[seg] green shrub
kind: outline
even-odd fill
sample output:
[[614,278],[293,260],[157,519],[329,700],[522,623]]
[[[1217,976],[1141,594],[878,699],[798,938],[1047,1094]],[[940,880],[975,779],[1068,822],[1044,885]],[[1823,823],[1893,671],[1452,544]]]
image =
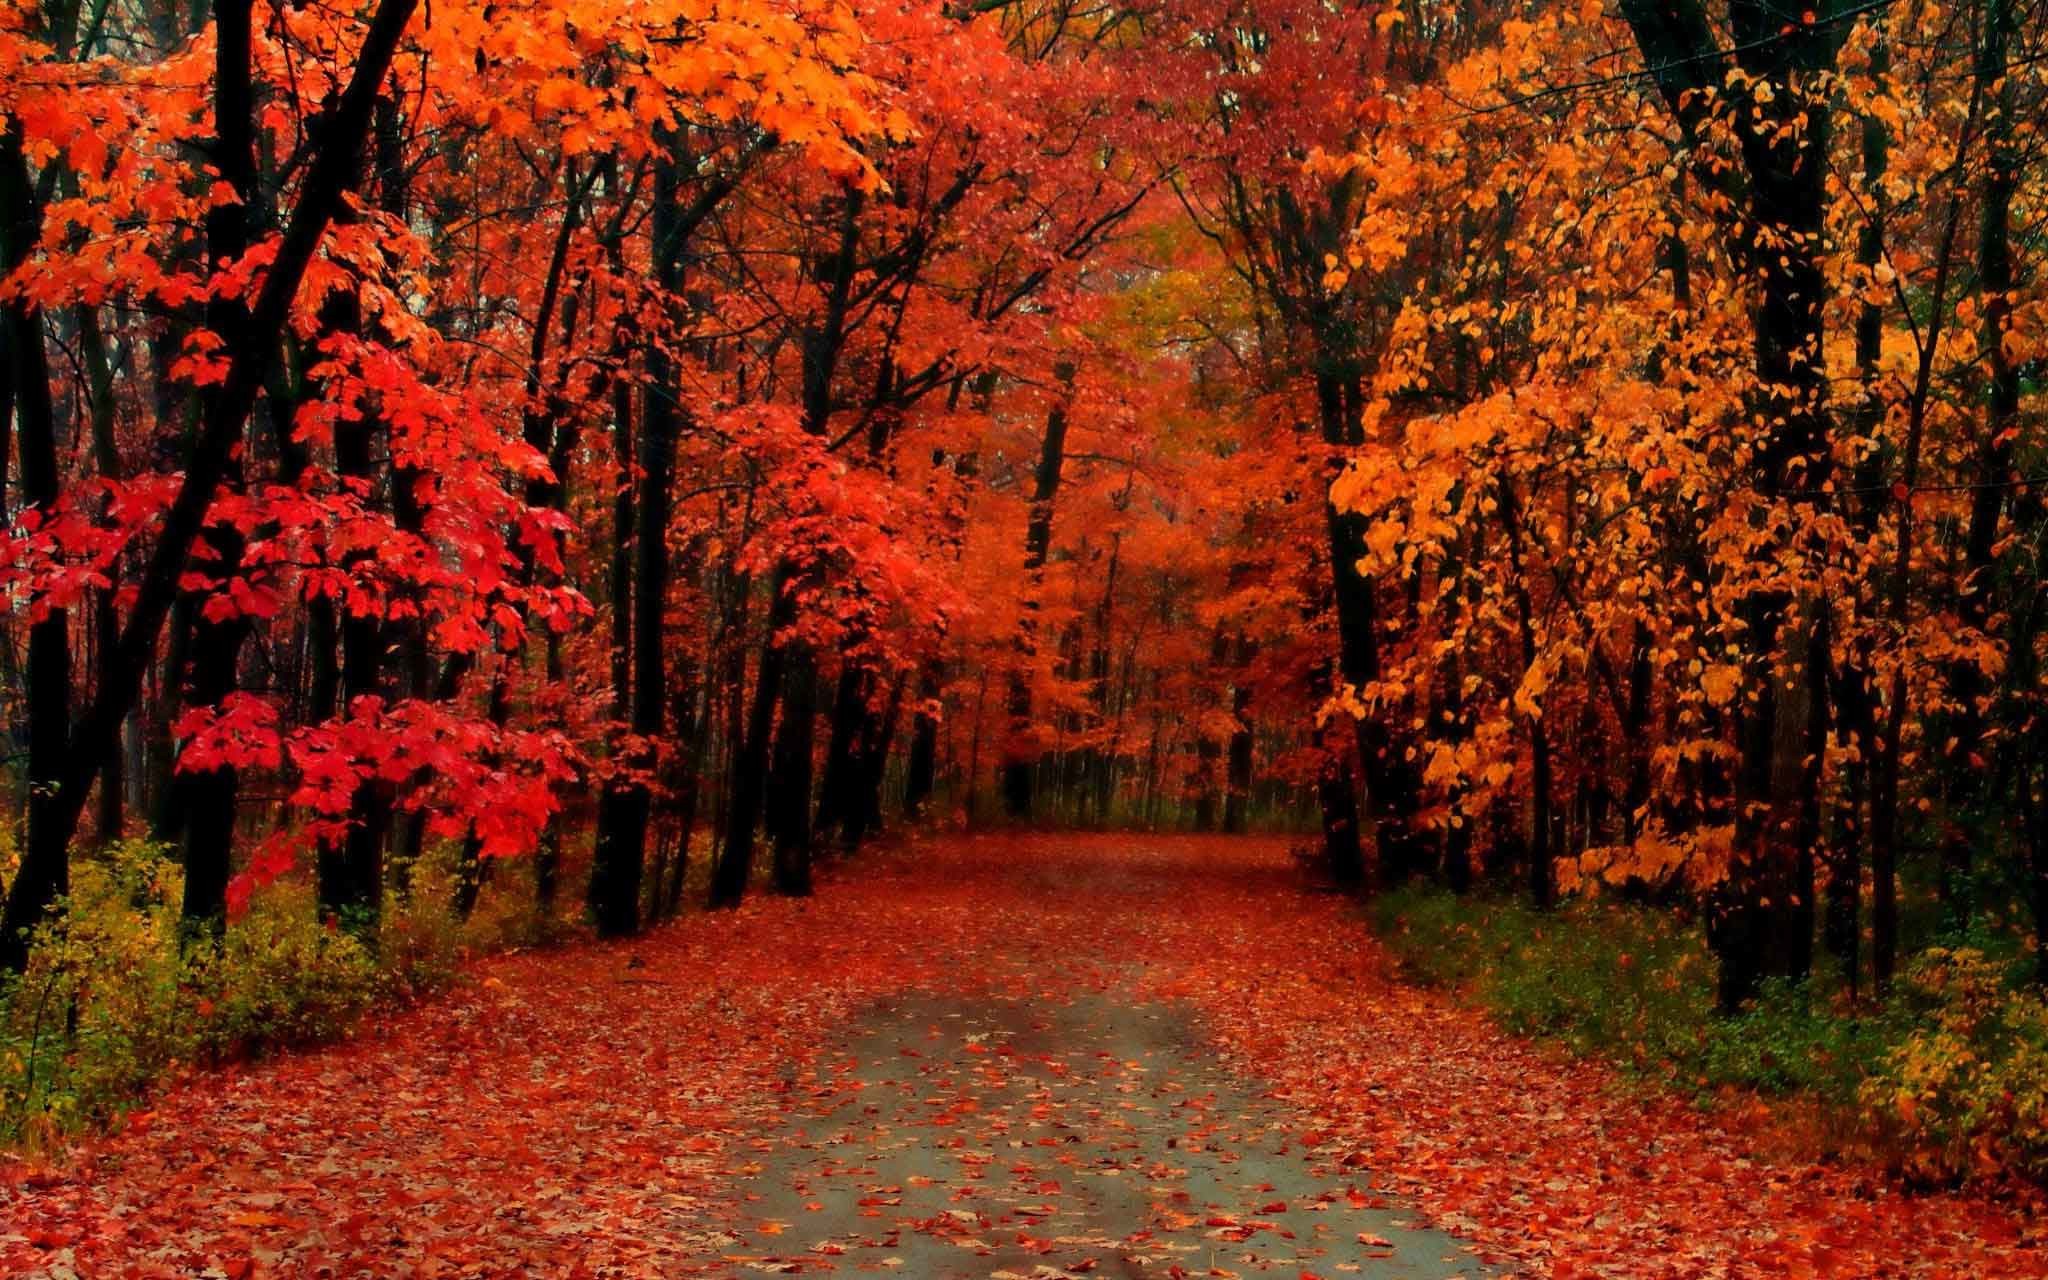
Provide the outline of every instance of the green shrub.
[[1974,948],[1932,949],[1918,960],[1908,975],[1907,992],[1922,1014],[1911,1031],[1885,1054],[1878,1073],[1863,1086],[1862,1100],[1873,1112],[1885,1116],[1908,1141],[1914,1171],[1931,1176],[1953,1177],[2011,1168],[2037,1178],[2048,1178],[2048,1005],[2038,992],[2015,988],[2003,968]]
[[1859,1144],[1876,1143],[1912,1172],[1946,1179],[2005,1169],[2048,1178],[2048,1005],[2010,972],[2017,959],[1994,960],[1975,947],[1930,950],[1912,967],[1897,994],[1885,1004],[1852,1004],[1820,982],[1773,982],[1737,1017],[1714,1014],[1713,965],[1700,929],[1672,912],[1605,902],[1572,902],[1546,914],[1514,902],[1413,889],[1386,895],[1374,907],[1377,930],[1411,977],[1457,987],[1513,1032],[1559,1040],[1579,1053],[1603,1057],[1635,1073],[1705,1096],[1737,1091],[1818,1107],[1825,1128]]
[[301,891],[265,895],[214,944],[200,942],[188,948],[184,962],[192,1008],[202,1028],[202,1047],[212,1057],[226,1057],[263,1047],[308,1043],[343,1035],[369,1006],[378,988],[378,968],[366,946],[352,934],[317,921],[310,895]]
[[[446,887],[431,871],[408,900],[388,902],[374,947],[318,919],[309,885],[290,880],[265,888],[219,938],[180,938],[182,874],[163,847],[127,840],[77,860],[65,912],[39,931],[27,973],[0,985],[0,1141],[41,1143],[82,1128],[106,1124],[140,1102],[151,1084],[183,1067],[346,1035],[379,1000],[410,999],[452,981],[471,935],[448,916]],[[508,928],[504,919],[492,919],[490,929]]]
[[1385,896],[1376,903],[1377,926],[1411,976],[1467,990],[1509,1029],[1521,1034],[1560,1038],[1580,1052],[1598,1052],[1643,1073],[1672,1077],[1694,1054],[1711,1021],[1712,991],[1704,944],[1695,933],[1662,913],[1575,902],[1548,914],[1515,903],[1412,889]]

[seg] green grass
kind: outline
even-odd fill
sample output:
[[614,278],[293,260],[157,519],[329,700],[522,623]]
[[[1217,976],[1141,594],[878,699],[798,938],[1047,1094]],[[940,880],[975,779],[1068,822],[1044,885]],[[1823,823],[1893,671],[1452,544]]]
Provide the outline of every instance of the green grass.
[[1455,988],[1512,1032],[1564,1044],[1578,1054],[1607,1060],[1629,1076],[1703,1097],[1750,1096],[1792,1103],[1817,1117],[1814,1134],[1824,1145],[1872,1147],[1903,1168],[1935,1179],[2008,1172],[2048,1176],[2048,1005],[2019,978],[2025,958],[1993,937],[1956,939],[1917,958],[1888,1002],[1853,1002],[1828,982],[1774,983],[1738,1017],[1716,1015],[1713,960],[1699,926],[1676,912],[1607,902],[1574,902],[1546,914],[1514,901],[1416,888],[1386,894],[1371,905],[1375,927],[1411,980]]

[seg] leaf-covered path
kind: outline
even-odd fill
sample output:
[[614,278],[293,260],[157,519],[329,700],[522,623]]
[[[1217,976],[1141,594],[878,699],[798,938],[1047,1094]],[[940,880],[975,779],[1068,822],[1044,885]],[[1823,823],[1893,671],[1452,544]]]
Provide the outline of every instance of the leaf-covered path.
[[1647,1102],[1600,1073],[1505,1038],[1439,997],[1395,985],[1345,903],[1304,891],[1276,841],[1052,836],[936,840],[862,858],[807,902],[763,900],[626,943],[496,957],[453,997],[388,1020],[349,1044],[186,1081],[120,1133],[51,1166],[11,1162],[0,1179],[0,1275],[742,1276],[758,1272],[942,1276],[1406,1275],[2043,1275],[2048,1261],[2033,1209],[1953,1195],[1909,1197],[1867,1172],[1766,1160],[1746,1137],[1676,1102]]
[[756,1148],[759,1168],[740,1183],[732,1261],[773,1272],[894,1271],[915,1277],[1042,1277],[1093,1272],[1108,1276],[1361,1274],[1379,1277],[1440,1277],[1478,1272],[1457,1239],[1427,1231],[1385,1204],[1359,1173],[1307,1158],[1291,1135],[1290,1111],[1256,1096],[1214,1062],[1179,1010],[1104,994],[902,998],[863,1011],[805,1086],[791,1123]]

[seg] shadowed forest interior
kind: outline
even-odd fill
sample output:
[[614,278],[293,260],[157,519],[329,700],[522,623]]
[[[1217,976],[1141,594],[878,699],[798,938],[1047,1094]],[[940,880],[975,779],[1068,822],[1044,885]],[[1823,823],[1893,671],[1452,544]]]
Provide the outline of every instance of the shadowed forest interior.
[[590,932],[610,940],[766,895],[812,898],[808,927],[831,930],[841,880],[928,829],[1238,833],[1285,839],[1323,887],[1363,899],[1397,966],[1507,1020],[1689,1090],[1816,1098],[1897,1171],[1940,1184],[2048,1173],[2048,429],[2048,12],[2038,0],[1371,0],[0,0],[0,787],[1,1132],[34,1146],[109,1124],[174,1067],[334,1036],[373,1004],[443,988],[470,955]]

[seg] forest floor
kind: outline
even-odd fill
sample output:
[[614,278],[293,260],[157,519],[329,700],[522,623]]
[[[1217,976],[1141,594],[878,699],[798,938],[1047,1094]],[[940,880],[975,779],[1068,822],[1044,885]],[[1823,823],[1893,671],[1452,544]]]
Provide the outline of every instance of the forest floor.
[[2048,1221],[2038,1204],[1956,1193],[1909,1195],[1874,1170],[1806,1162],[1730,1122],[1509,1037],[1441,995],[1400,985],[1349,903],[1307,890],[1282,840],[1041,834],[920,839],[846,864],[808,902],[758,898],[735,913],[696,916],[629,942],[509,954],[481,961],[453,995],[379,1020],[346,1044],[190,1077],[112,1134],[53,1159],[0,1163],[0,1276],[739,1276],[774,1273],[947,1277],[1174,1276],[1997,1276],[2048,1275]]

